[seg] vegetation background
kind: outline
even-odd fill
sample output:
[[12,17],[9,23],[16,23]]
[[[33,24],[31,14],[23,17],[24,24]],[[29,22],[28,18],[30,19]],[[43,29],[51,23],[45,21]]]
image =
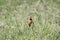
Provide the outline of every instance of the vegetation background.
[[[0,0],[0,40],[60,40],[60,0]],[[27,19],[29,16],[30,15],[31,15],[33,20],[34,24],[33,23],[29,29],[27,22]]]

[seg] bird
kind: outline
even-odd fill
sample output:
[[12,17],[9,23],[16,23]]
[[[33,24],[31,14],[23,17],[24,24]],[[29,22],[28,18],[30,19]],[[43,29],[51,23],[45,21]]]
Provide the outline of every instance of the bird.
[[29,15],[28,22],[29,28],[33,22],[32,19],[31,15],[30,17]]

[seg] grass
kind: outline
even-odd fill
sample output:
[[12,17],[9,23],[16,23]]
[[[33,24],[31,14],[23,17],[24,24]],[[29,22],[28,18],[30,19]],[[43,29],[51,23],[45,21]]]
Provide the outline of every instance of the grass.
[[[60,40],[60,7],[59,3],[60,1],[58,0],[0,0],[0,40]],[[29,16],[30,15],[31,15],[33,20],[34,24],[33,23],[29,29],[27,22],[27,19]]]

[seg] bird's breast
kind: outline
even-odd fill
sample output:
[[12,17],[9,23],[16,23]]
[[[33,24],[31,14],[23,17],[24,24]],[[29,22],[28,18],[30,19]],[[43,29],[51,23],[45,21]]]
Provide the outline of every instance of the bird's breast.
[[28,20],[28,24],[31,24],[32,22],[32,20]]

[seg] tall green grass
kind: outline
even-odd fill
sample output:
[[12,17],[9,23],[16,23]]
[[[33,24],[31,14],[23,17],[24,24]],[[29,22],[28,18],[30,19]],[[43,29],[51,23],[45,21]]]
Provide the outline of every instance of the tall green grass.
[[[60,1],[58,0],[0,0],[0,40],[60,40],[60,7],[58,6],[60,6],[58,2]],[[27,20],[30,15],[31,15],[33,20],[34,24],[33,23],[30,28],[29,25],[28,27]]]

